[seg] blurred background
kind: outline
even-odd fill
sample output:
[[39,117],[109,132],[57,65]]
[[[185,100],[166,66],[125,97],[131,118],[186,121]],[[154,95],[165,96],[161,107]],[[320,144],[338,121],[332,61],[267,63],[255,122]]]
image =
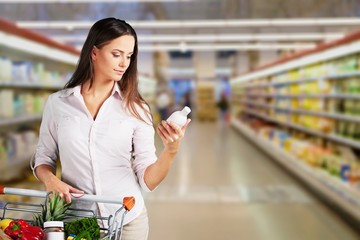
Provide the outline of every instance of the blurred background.
[[[139,41],[139,90],[151,106],[155,125],[175,110],[180,110],[186,105],[192,109],[190,116],[192,120],[169,175],[153,193],[144,193],[150,220],[150,240],[214,239],[219,240],[251,239],[255,240],[336,239],[347,240],[360,239],[360,141],[360,1],[356,0],[162,0],[88,0],[0,0],[0,185],[21,188],[44,189],[31,174],[29,162],[36,146],[43,107],[49,94],[61,89],[70,77],[76,65],[81,48],[89,29],[94,22],[104,17],[114,17],[126,20],[136,29]],[[33,202],[30,198],[7,195],[0,197],[0,206],[10,201]],[[157,152],[162,150],[161,140],[156,136]]]

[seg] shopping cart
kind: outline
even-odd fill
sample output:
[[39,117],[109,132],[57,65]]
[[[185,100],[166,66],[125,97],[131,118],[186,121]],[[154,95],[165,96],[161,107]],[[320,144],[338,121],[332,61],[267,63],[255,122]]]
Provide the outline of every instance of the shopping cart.
[[[126,214],[132,209],[135,204],[135,197],[124,197],[123,200],[114,199],[114,197],[90,195],[86,194],[84,195],[74,194],[72,197],[72,201],[77,201],[117,204],[121,204],[121,206],[115,213],[115,214],[108,217],[103,217],[96,214],[93,210],[84,209],[68,208],[69,216],[73,219],[88,217],[95,217],[99,221],[103,221],[107,222],[106,227],[99,226],[102,234],[101,240],[109,239],[107,240],[120,240],[122,233],[124,219]],[[21,213],[21,218],[31,223],[33,214],[40,213],[43,205],[46,204],[49,193],[45,191],[6,187],[0,186],[0,194],[7,195],[13,195],[31,197],[40,198],[39,203],[5,202],[0,208],[1,213],[0,219],[9,218],[17,221],[20,217],[16,217],[16,213]],[[45,201],[41,199],[45,197]],[[10,216],[12,212],[14,216]],[[66,220],[64,220],[65,224]]]

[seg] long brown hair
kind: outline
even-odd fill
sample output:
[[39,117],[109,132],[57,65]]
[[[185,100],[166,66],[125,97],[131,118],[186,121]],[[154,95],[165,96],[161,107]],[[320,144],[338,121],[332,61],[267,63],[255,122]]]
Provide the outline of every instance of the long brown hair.
[[[72,88],[88,81],[90,81],[90,88],[93,82],[94,71],[91,57],[91,53],[94,46],[100,49],[114,39],[126,35],[134,36],[135,44],[129,67],[127,69],[121,79],[117,83],[122,94],[125,100],[125,105],[132,115],[141,120],[146,122],[136,109],[136,104],[140,106],[145,112],[149,120],[152,122],[152,118],[149,106],[139,93],[138,88],[138,75],[137,66],[138,44],[137,34],[133,28],[127,23],[125,21],[114,18],[106,18],[96,22],[91,28],[86,39],[80,54],[80,57],[74,73],[70,79],[65,85],[64,88]],[[147,109],[144,105],[145,105],[149,108]]]

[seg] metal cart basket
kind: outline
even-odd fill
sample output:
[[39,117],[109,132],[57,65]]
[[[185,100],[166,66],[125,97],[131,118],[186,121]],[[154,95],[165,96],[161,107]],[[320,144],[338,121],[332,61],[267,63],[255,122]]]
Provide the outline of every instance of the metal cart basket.
[[[124,219],[126,214],[132,209],[135,204],[135,197],[125,197],[121,200],[117,199],[113,197],[92,195],[84,194],[86,195],[72,194],[72,201],[79,201],[101,203],[120,204],[119,208],[115,213],[115,214],[108,217],[104,217],[97,215],[93,210],[70,208],[68,209],[71,219],[75,219],[89,217],[94,217],[100,221],[106,221],[106,227],[99,227],[102,235],[100,239],[105,240],[105,239],[112,240],[120,240],[122,233]],[[40,213],[43,205],[46,204],[47,198],[49,197],[49,193],[45,191],[6,187],[0,186],[0,195],[14,195],[38,198],[38,203],[5,202],[0,208],[0,219],[8,218],[16,220],[20,218],[15,216],[21,214],[21,218],[31,223],[33,214]],[[64,220],[65,224],[68,221]]]

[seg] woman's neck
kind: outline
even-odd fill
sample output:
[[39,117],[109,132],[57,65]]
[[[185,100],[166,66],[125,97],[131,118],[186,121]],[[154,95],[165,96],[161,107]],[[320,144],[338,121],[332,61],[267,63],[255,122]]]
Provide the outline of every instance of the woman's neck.
[[105,81],[107,82],[101,81],[103,82],[97,81],[93,81],[91,88],[90,87],[90,81],[88,81],[82,85],[81,91],[82,95],[86,95],[93,98],[99,99],[103,99],[109,97],[111,93],[114,86],[115,81]]

